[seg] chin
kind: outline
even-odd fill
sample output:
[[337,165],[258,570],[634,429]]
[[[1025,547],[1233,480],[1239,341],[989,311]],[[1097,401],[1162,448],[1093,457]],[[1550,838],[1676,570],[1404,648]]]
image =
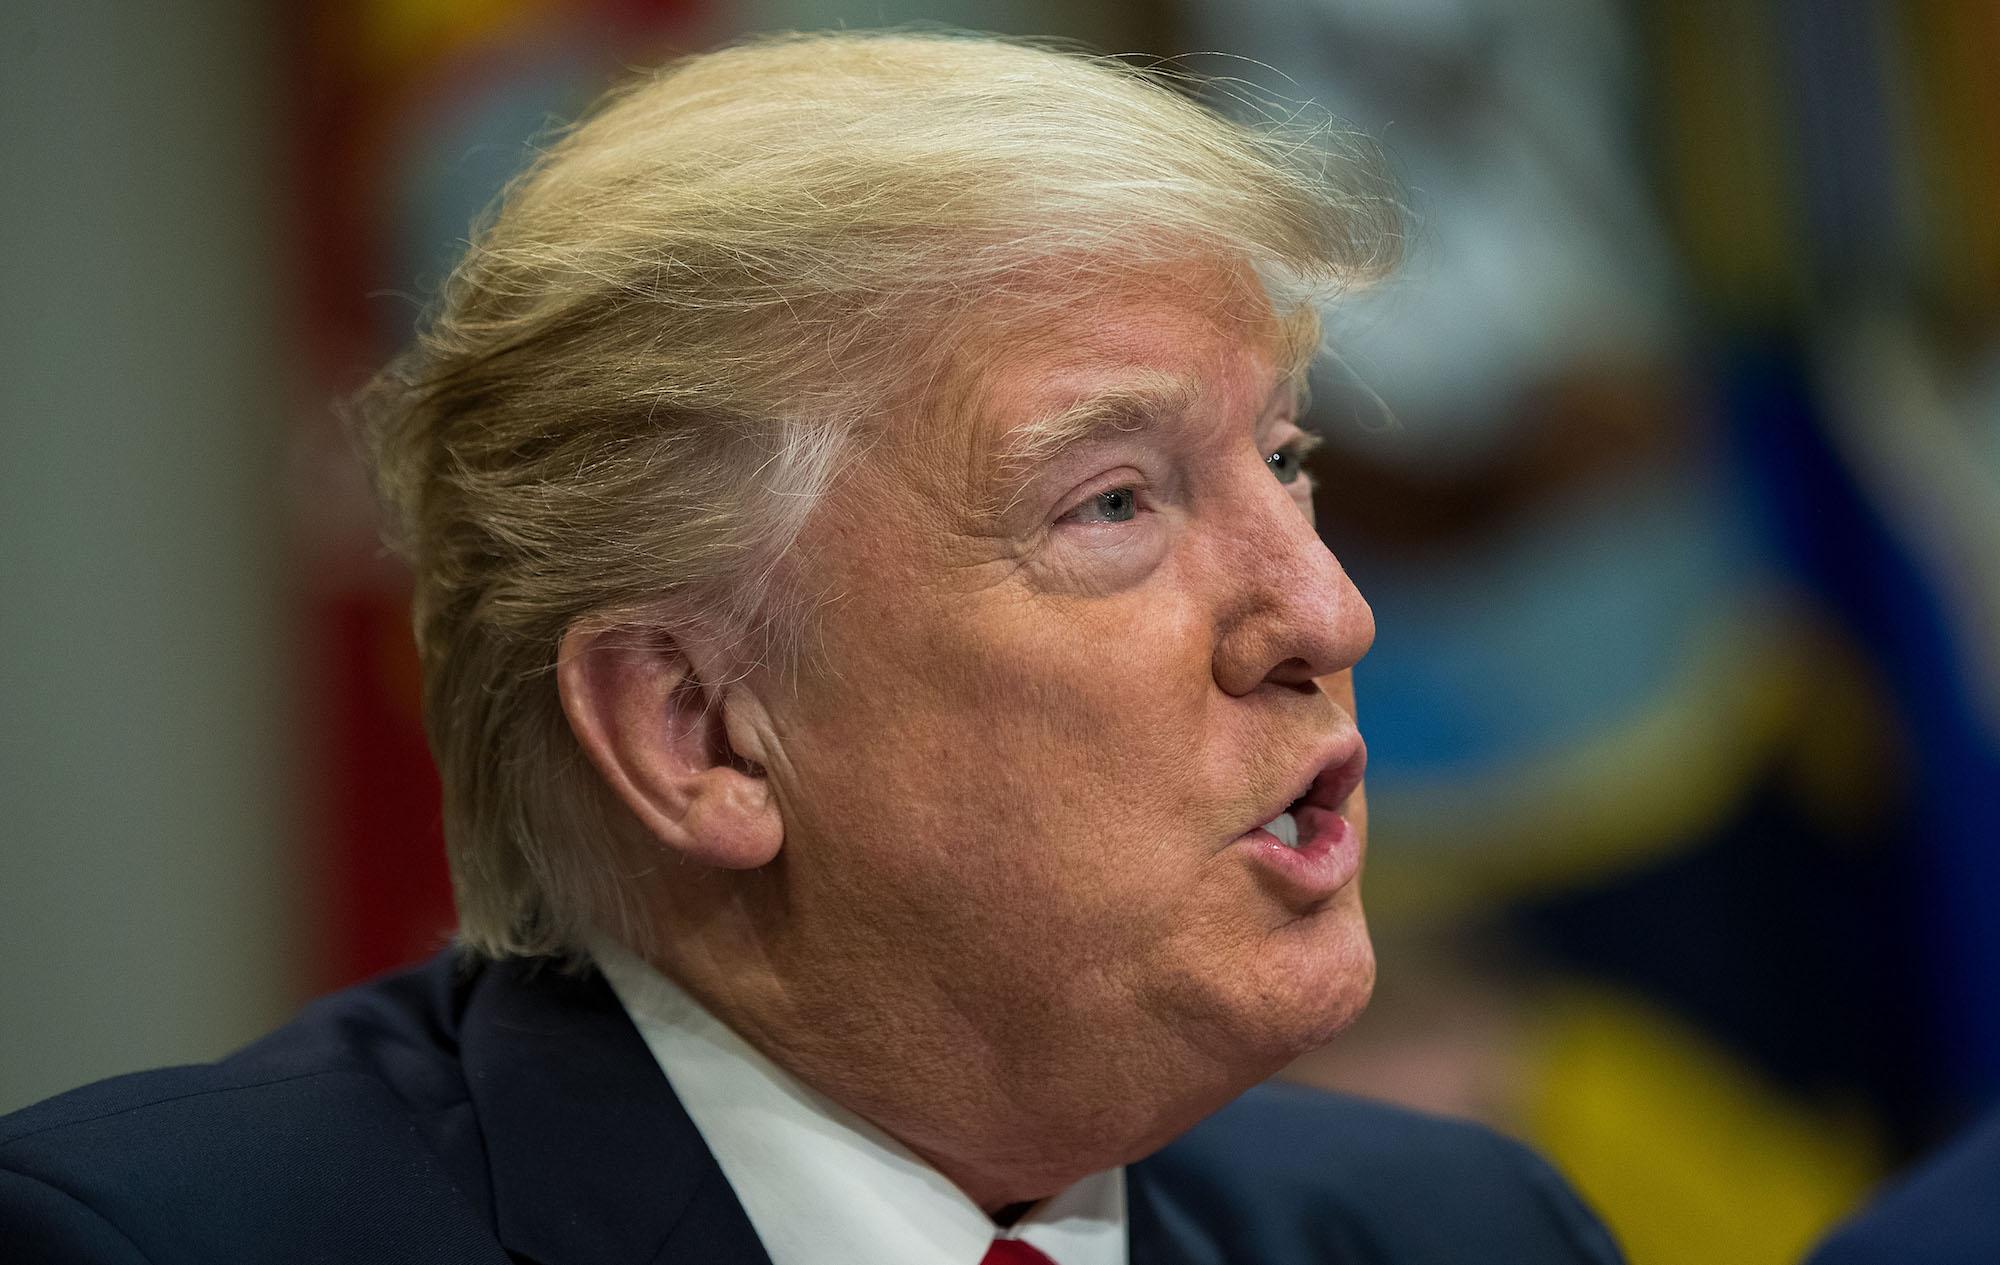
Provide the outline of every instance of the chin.
[[1329,1043],[1361,1014],[1372,994],[1376,971],[1375,957],[1357,892],[1350,890],[1321,912],[1289,925],[1271,937],[1272,953],[1250,977],[1255,982],[1242,1019],[1242,1032],[1261,1058],[1276,1068]]

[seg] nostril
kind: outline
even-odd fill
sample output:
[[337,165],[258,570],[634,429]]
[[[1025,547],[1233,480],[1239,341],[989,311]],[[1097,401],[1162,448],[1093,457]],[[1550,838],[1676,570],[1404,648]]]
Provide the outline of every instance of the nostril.
[[1317,692],[1317,672],[1311,663],[1304,658],[1293,657],[1281,661],[1270,670],[1266,679],[1274,684],[1280,685],[1301,693]]

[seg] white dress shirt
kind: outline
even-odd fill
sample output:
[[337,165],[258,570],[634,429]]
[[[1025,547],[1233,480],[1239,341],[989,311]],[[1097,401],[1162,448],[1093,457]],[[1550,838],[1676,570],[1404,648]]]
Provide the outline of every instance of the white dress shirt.
[[1127,1265],[1126,1193],[1122,1168],[1096,1173],[1037,1205],[1010,1228],[998,1229],[987,1215],[953,1184],[891,1137],[797,1081],[744,1041],[669,980],[618,943],[600,935],[591,945],[593,956],[723,1171],[774,1265],[979,1265],[994,1237],[1022,1238],[1059,1265]]

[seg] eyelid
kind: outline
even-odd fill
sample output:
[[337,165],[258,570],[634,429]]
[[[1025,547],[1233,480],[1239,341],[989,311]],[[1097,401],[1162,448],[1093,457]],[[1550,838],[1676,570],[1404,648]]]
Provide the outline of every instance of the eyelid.
[[1326,442],[1323,436],[1308,430],[1298,429],[1294,434],[1278,445],[1273,451],[1289,451],[1297,457],[1302,458],[1323,446]]

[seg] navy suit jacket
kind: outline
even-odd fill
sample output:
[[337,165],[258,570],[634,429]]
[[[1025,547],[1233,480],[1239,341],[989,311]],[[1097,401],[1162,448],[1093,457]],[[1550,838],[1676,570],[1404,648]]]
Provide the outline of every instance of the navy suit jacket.
[[1809,1265],[1992,1265],[2000,1260],[2000,1111],[1995,1111],[1934,1157],[1926,1161],[1828,1239],[1809,1259]]
[[[769,1265],[744,1212],[649,1052],[601,976],[567,976],[529,962],[474,963],[442,955],[421,967],[314,1002],[294,1023],[219,1063],[143,1073],[84,1087],[0,1120],[0,1260],[12,1265],[52,1263],[451,1262],[623,1265],[676,1262]],[[1293,1088],[1258,1089],[1127,1173],[1133,1265],[1284,1265],[1288,1263],[1616,1262],[1610,1238],[1550,1169],[1522,1147],[1479,1127]]]

